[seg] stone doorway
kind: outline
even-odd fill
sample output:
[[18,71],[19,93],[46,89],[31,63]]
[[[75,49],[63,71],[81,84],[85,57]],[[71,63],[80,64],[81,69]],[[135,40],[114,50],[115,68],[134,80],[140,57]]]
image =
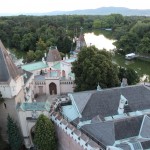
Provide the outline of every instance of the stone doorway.
[[57,93],[57,88],[56,84],[52,82],[52,83],[49,84],[49,89],[50,95],[56,95]]

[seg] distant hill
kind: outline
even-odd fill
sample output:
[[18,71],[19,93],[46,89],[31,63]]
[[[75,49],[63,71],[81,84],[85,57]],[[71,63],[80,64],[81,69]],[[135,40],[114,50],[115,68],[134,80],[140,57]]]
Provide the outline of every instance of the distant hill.
[[150,16],[150,9],[141,10],[139,9],[132,9],[121,7],[100,7],[102,8],[92,9],[79,10],[69,11],[55,11],[46,13],[42,13],[30,14],[31,15],[39,15],[37,16],[46,15],[76,15],[74,14],[81,15],[108,15],[113,13],[117,13],[121,14],[125,16]]
[[7,16],[14,15],[32,15],[36,16],[51,15],[49,16],[56,15],[108,15],[113,13],[117,13],[121,14],[125,16],[150,16],[150,9],[143,9],[145,10],[137,9],[131,9],[123,7],[100,7],[102,8],[92,9],[79,10],[69,11],[57,11],[42,13],[30,13],[14,14],[1,14],[0,12],[0,16],[5,16],[9,15]]

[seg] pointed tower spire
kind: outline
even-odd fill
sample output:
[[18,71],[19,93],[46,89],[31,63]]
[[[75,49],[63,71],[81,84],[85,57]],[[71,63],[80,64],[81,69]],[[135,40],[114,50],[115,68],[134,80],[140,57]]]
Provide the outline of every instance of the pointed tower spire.
[[9,82],[9,79],[12,78],[15,80],[20,76],[19,70],[18,69],[13,62],[12,59],[8,53],[6,49],[0,39],[0,82]]

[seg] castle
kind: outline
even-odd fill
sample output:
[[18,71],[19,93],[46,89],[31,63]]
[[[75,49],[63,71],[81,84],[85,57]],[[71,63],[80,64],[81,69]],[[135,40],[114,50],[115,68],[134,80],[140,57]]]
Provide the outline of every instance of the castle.
[[[59,150],[105,150],[103,149],[112,150],[141,150],[150,148],[150,88],[144,85],[127,86],[126,82],[121,84],[121,87],[107,89],[103,89],[98,85],[96,90],[73,93],[75,76],[71,71],[71,62],[75,61],[78,58],[74,56],[70,58],[65,57],[62,61],[57,47],[51,47],[48,53],[43,57],[42,61],[22,65],[21,68],[17,68],[14,64],[10,56],[0,40],[0,90],[2,95],[5,100],[0,105],[0,118],[3,138],[6,138],[7,115],[10,114],[18,123],[21,129],[25,145],[28,149],[33,146],[33,135],[36,121],[39,115],[43,114],[50,118],[55,123],[56,131],[58,136],[59,146]],[[54,100],[50,99],[46,101],[37,101],[38,96],[44,96],[42,95],[51,96],[58,95]]]
[[[1,102],[0,109],[0,119],[1,123],[0,126],[2,129],[2,135],[4,139],[7,139],[6,133],[7,131],[7,119],[8,113],[16,121],[22,130],[23,135],[25,142],[26,148],[31,146],[31,137],[30,131],[32,127],[32,122],[30,126],[30,119],[37,114],[38,110],[40,115],[40,113],[45,113],[48,117],[48,113],[50,110],[50,102],[36,102],[36,98],[41,95],[61,95],[65,94],[69,92],[73,92],[74,86],[74,75],[71,71],[71,62],[75,61],[76,57],[67,58],[67,56],[62,60],[57,47],[50,47],[48,54],[43,57],[42,61],[26,64],[21,66],[21,68],[16,67],[10,55],[4,46],[0,40],[0,91],[3,98],[5,102]],[[24,126],[27,125],[29,126]]]

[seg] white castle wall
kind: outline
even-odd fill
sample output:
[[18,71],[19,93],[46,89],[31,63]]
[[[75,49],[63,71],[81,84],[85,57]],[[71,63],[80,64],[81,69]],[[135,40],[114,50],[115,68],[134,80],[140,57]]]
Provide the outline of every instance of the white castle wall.
[[[15,91],[14,95],[17,95],[24,85],[23,76],[20,76],[20,78],[19,76],[15,82],[13,82],[12,86],[16,85],[15,86]],[[10,85],[11,87],[11,84]],[[13,94],[13,91],[12,92]]]
[[60,81],[60,90],[61,94],[70,93],[68,92],[73,92],[74,90],[74,81],[70,80],[65,80],[63,81],[64,80]]
[[61,64],[61,78],[62,76],[62,71],[64,70],[65,71],[66,79],[70,79],[69,78],[68,74],[71,72],[71,64],[67,63],[62,61]]
[[46,78],[46,86],[45,84],[46,88],[46,94],[49,95],[50,95],[49,88],[50,83],[52,83],[52,82],[56,84],[57,88],[57,95],[60,95],[60,81],[58,77],[54,77],[50,79]]
[[40,94],[39,87],[41,87],[42,85],[43,89],[43,94],[46,94],[46,85],[45,81],[34,81],[34,94]]
[[20,76],[20,78],[19,76],[15,82],[12,78],[10,81],[10,83],[0,83],[0,90],[2,94],[3,98],[11,98],[15,96],[19,93],[22,88],[23,84],[24,85],[22,76]]
[[1,83],[0,86],[0,90],[3,98],[12,98],[11,88],[10,88],[9,84],[3,83]]
[[65,94],[71,92],[75,91],[74,90],[74,85],[75,87],[74,82],[73,80],[60,80],[60,82],[57,78],[49,79],[47,78],[46,82],[44,81],[35,81],[34,84],[34,94],[38,94],[40,93],[39,88],[39,86],[42,86],[43,88],[43,94],[45,94],[49,95],[49,84],[52,82],[54,82],[57,86],[58,95],[61,94]]

